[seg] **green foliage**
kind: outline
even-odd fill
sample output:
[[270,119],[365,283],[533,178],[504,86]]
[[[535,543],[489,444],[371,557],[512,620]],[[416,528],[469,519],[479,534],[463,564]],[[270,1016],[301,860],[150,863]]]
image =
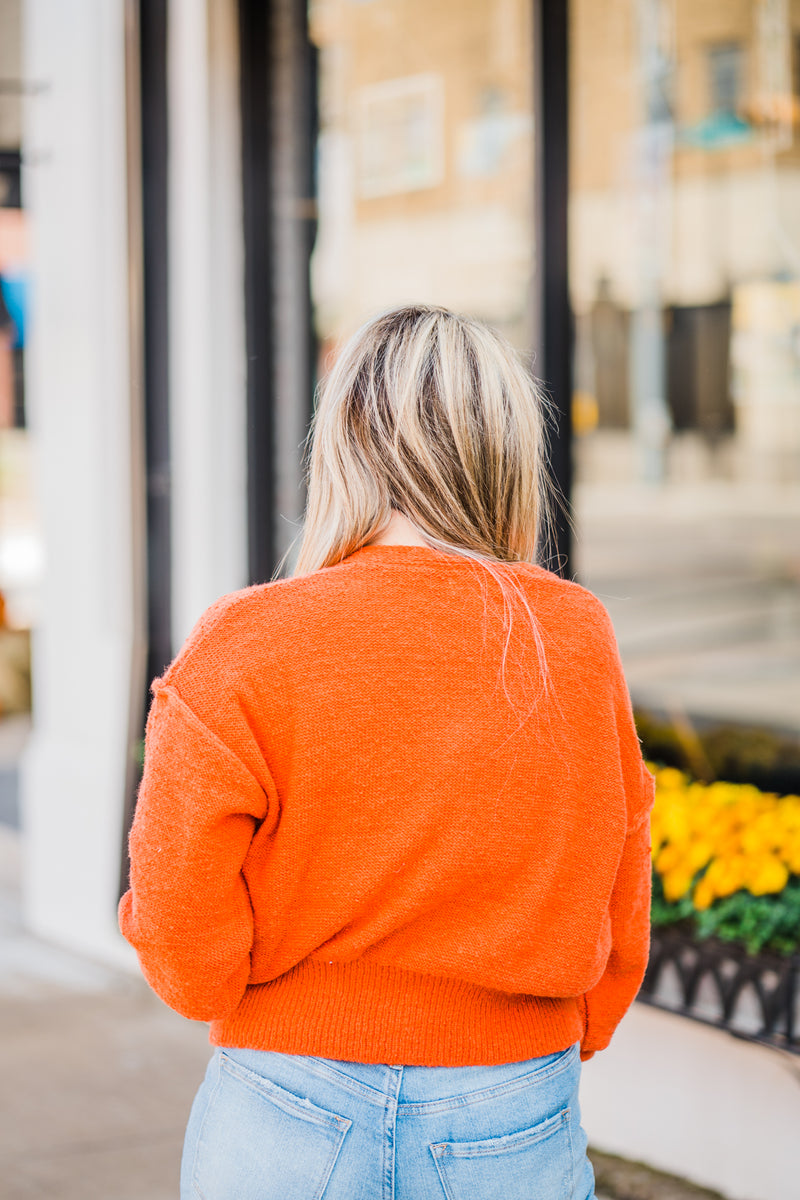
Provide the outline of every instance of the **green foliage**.
[[684,923],[698,941],[713,935],[721,940],[743,945],[750,954],[756,954],[763,950],[789,955],[800,951],[800,878],[794,876],[780,893],[756,896],[744,890],[714,901],[709,908],[698,912],[694,907],[689,893],[672,903],[665,900],[660,877],[654,870],[653,877],[651,921],[654,928]]
[[744,890],[716,901],[706,910],[695,915],[694,922],[697,935],[700,939],[713,935],[722,940],[743,943],[750,954],[755,954],[764,949],[787,955],[800,950],[800,879],[794,877],[780,893],[761,896],[754,896]]
[[662,881],[658,873],[653,869],[652,881],[651,922],[653,926],[665,926],[672,925],[692,917],[695,912],[690,893],[688,893],[675,902],[667,901],[664,896]]

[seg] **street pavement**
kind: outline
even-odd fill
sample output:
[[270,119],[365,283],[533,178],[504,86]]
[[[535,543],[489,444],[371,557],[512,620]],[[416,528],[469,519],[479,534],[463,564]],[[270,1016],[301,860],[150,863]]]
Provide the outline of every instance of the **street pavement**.
[[0,1059],[4,1065],[0,1079],[0,1193],[4,1200],[177,1200],[178,1166],[186,1118],[210,1054],[206,1026],[185,1020],[165,1007],[140,979],[78,957],[30,937],[20,927],[18,882],[19,860],[18,834],[0,825]]

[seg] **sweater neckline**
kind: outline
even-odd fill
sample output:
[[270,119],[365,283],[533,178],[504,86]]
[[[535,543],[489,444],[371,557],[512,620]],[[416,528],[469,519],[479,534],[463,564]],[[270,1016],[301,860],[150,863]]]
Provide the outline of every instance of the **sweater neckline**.
[[[341,562],[372,561],[391,564],[415,564],[433,566],[446,566],[451,565],[458,569],[479,567],[480,563],[473,559],[456,553],[441,550],[434,547],[411,544],[387,544],[382,543],[363,545],[345,557]],[[498,565],[513,566],[517,564],[497,560]]]
[[453,562],[460,564],[468,563],[470,560],[458,555],[442,551],[437,548],[412,544],[364,544],[345,557],[342,562],[371,559],[378,561],[395,562],[402,561],[426,563]]

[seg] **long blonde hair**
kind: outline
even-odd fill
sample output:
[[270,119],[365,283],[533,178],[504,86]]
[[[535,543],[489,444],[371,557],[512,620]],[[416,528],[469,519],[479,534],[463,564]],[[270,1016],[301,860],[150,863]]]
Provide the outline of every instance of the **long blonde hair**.
[[554,495],[547,472],[547,400],[510,345],[499,334],[482,323],[434,306],[414,305],[386,312],[365,324],[343,347],[320,391],[305,447],[307,508],[294,575],[305,575],[340,561],[376,536],[396,509],[412,522],[422,539],[434,549],[472,559],[494,577],[503,595],[506,651],[511,634],[513,597],[522,603],[534,633],[542,684],[547,674],[538,625],[510,564],[537,561],[548,536]]

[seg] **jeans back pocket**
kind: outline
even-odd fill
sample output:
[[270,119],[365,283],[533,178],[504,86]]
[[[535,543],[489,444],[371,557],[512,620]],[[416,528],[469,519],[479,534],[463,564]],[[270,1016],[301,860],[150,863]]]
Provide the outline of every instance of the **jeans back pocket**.
[[432,1143],[430,1149],[447,1200],[509,1200],[524,1196],[528,1200],[568,1200],[572,1195],[572,1177],[573,1169],[569,1107],[532,1127],[500,1137],[478,1141]]
[[352,1121],[319,1107],[220,1054],[219,1075],[199,1130],[192,1173],[192,1186],[200,1200],[321,1200]]

